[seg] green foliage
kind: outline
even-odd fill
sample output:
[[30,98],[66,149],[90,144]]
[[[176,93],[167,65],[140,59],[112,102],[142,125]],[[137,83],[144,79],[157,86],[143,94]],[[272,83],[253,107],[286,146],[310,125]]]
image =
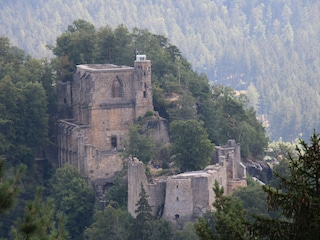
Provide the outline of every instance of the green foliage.
[[265,131],[260,122],[257,120],[256,115],[252,108],[246,109],[242,98],[237,96],[232,88],[223,86],[213,85],[212,88],[212,93],[209,99],[205,100],[200,107],[199,111],[202,117],[210,139],[217,145],[222,145],[229,139],[234,139],[241,144],[241,153],[242,157],[247,157],[251,155],[255,156],[259,156],[267,145],[268,139],[265,135]]
[[[26,56],[23,51],[10,46],[10,42],[7,38],[1,37],[0,42],[2,42],[2,51],[0,54],[0,112],[0,155],[3,155],[9,162],[24,162],[30,166],[30,156],[41,149],[48,141],[48,125],[47,96],[51,96],[49,92],[54,88],[49,88],[51,77],[45,77],[50,72],[49,65],[41,61]],[[46,85],[47,93],[44,88]]]
[[246,223],[246,211],[244,210],[240,201],[229,196],[224,196],[223,193],[224,192],[223,187],[220,188],[218,183],[216,180],[213,190],[215,194],[216,199],[213,205],[216,209],[215,215],[216,219],[216,225],[215,225],[217,233],[216,236],[220,239],[248,239],[248,227]]
[[251,215],[265,215],[271,217],[275,215],[271,212],[268,212],[267,201],[267,196],[265,192],[263,190],[261,184],[256,182],[251,178],[249,178],[247,187],[240,188],[233,192],[232,197],[232,198],[239,199],[241,200],[243,208],[245,209],[248,214],[248,216],[249,220],[253,220],[252,219]]
[[65,217],[61,214],[58,216],[59,220],[59,224],[57,228],[54,219],[55,209],[54,204],[52,199],[45,202],[41,202],[41,196],[42,190],[38,189],[37,193],[33,202],[27,203],[23,219],[18,219],[17,226],[13,228],[14,239],[19,240],[49,240],[58,239],[60,240],[67,239],[68,236],[65,230]]
[[[101,27],[101,36],[94,52],[96,63],[119,63],[117,56],[126,57],[130,56],[130,60],[119,62],[123,64],[131,63],[136,51],[150,55],[158,61],[152,67],[158,71],[156,76],[176,72],[176,82],[183,82],[189,81],[189,89],[197,90],[197,83],[184,76],[183,71],[179,74],[179,69],[187,65],[175,56],[185,55],[197,72],[205,72],[210,81],[230,86],[238,90],[247,90],[251,84],[256,87],[260,102],[254,101],[258,105],[259,115],[264,117],[273,140],[282,136],[285,141],[291,141],[301,134],[308,137],[312,128],[319,126],[319,96],[317,92],[319,88],[318,73],[319,63],[318,58],[320,49],[318,40],[320,15],[318,11],[320,3],[314,0],[254,1],[216,1],[200,0],[196,2],[188,0],[182,2],[166,1],[162,4],[152,1],[125,0],[120,2],[112,0],[106,5],[103,0],[88,1],[84,4],[80,1],[76,1],[71,4],[61,1],[56,2],[38,1],[29,2],[18,0],[4,3],[0,11],[0,33],[6,33],[15,44],[37,57],[52,57],[51,52],[46,48],[46,44],[52,44],[60,33],[66,30],[66,25],[80,18],[94,23],[98,26],[108,23],[108,27]],[[70,46],[70,52],[74,50],[72,43],[79,42],[79,51],[92,55],[91,42],[95,35],[84,34],[78,39],[70,38],[62,39],[61,45]],[[124,23],[134,31],[134,41],[128,43],[126,30],[122,28],[117,36],[109,29]],[[88,29],[81,22],[68,29],[77,36],[79,29]],[[159,35],[170,36],[172,43],[178,46],[179,50],[166,46],[166,38]],[[148,31],[156,34],[152,38],[144,33]],[[123,40],[119,46],[114,43],[119,39]],[[86,59],[79,54],[75,54],[78,59]],[[143,22],[139,13],[143,13]],[[144,44],[150,40],[151,44]],[[17,50],[16,55],[21,54]],[[150,46],[154,46],[154,51]]]
[[251,108],[251,106],[254,110],[254,111],[258,112],[259,109],[260,97],[259,93],[255,86],[254,87],[253,83],[250,83],[245,93],[248,98],[248,104],[247,108]]
[[281,183],[281,179],[280,179],[276,176],[288,177],[290,176],[289,163],[288,159],[284,158],[279,161],[279,164],[274,165],[273,168],[273,175],[271,180],[269,184],[274,187],[279,187]]
[[213,145],[208,138],[208,135],[201,122],[194,120],[189,120],[185,121],[175,121],[170,124],[170,128],[172,140],[171,154],[175,156],[174,161],[179,167],[181,171],[199,170],[204,168],[209,162],[212,156],[214,149]]
[[94,216],[94,221],[90,227],[86,228],[85,235],[86,239],[95,240],[105,239],[106,240],[128,240],[132,231],[135,231],[132,228],[134,219],[131,216],[127,211],[120,209],[116,209],[109,205],[102,211],[97,211]]
[[204,240],[213,240],[214,238],[214,236],[211,228],[209,227],[208,218],[207,219],[204,217],[200,217],[196,223],[195,222],[195,227],[197,235],[198,235],[199,239]]
[[95,199],[93,188],[88,185],[86,181],[74,167],[69,165],[66,165],[62,168],[57,169],[55,173],[50,180],[50,197],[53,198],[55,203],[57,207],[57,211],[61,212],[66,215],[66,230],[69,232],[72,239],[80,239],[83,234],[85,228],[91,224]]
[[172,102],[169,106],[167,111],[169,114],[170,121],[178,120],[182,120],[197,119],[196,105],[196,101],[193,96],[189,93],[185,93],[181,95],[177,101]]
[[128,192],[128,181],[127,177],[126,172],[123,171],[123,173],[118,174],[116,178],[113,182],[113,186],[107,191],[106,196],[107,199],[110,204],[117,209],[118,208],[125,209],[127,208]]
[[280,160],[284,158],[288,160],[289,156],[296,156],[297,154],[295,150],[297,143],[298,145],[297,139],[296,141],[291,143],[289,142],[283,142],[281,138],[277,141],[274,141],[268,144],[268,149],[267,154],[270,158],[274,158],[280,161]]
[[320,136],[314,132],[310,139],[310,145],[301,139],[299,143],[301,147],[296,146],[297,157],[289,156],[289,176],[276,175],[280,180],[280,184],[274,188],[270,186],[265,186],[264,189],[268,196],[268,206],[270,210],[280,210],[282,214],[281,218],[275,219],[270,219],[262,217],[257,217],[255,224],[253,226],[254,233],[258,236],[265,237],[272,239],[276,238],[281,239],[317,239],[319,230],[320,190],[319,186],[320,152]]
[[21,179],[22,175],[25,171],[25,167],[24,166],[20,166],[16,174],[13,178],[9,178],[5,176],[5,167],[4,163],[5,163],[3,159],[0,159],[0,211],[0,216],[4,213],[8,212],[12,206],[13,206],[18,195],[20,190],[19,189],[18,184]]
[[141,182],[141,192],[139,193],[139,197],[140,197],[137,203],[136,202],[136,207],[137,207],[135,211],[136,215],[136,217],[134,221],[134,230],[132,234],[134,239],[139,239],[143,240],[148,239],[151,232],[151,226],[153,218],[151,213],[152,211],[150,206],[148,202],[148,196]]
[[[134,53],[145,53],[152,62],[153,67],[152,72],[153,98],[155,110],[163,117],[170,121],[179,120],[202,119],[208,131],[210,139],[217,144],[226,142],[231,137],[242,144],[242,156],[260,155],[267,142],[264,129],[258,121],[252,108],[245,110],[246,104],[239,97],[235,96],[233,89],[219,86],[210,87],[207,77],[203,74],[198,74],[192,70],[191,65],[182,55],[179,49],[170,43],[168,39],[161,35],[152,34],[146,30],[135,28],[130,32],[124,25],[120,25],[114,30],[108,26],[95,30],[86,27],[79,27],[69,26],[67,31],[58,38],[53,51],[57,57],[54,61],[57,69],[57,78],[63,80],[71,80],[72,73],[75,65],[83,63],[78,56],[84,53],[80,33],[84,31],[86,35],[95,35],[90,39],[94,42],[90,45],[94,56],[85,63],[103,63],[107,62],[120,65],[132,65]],[[82,20],[76,20],[74,24],[81,22],[85,26],[91,24]],[[72,47],[67,47],[73,43]]]
[[[28,166],[24,164],[22,168],[29,173],[27,174],[22,174],[22,175],[19,181],[19,190],[20,188],[19,194],[14,197],[14,203],[10,209],[5,214],[1,215],[0,228],[0,236],[8,238],[11,234],[11,229],[12,225],[16,220],[18,218],[23,218],[25,206],[28,201],[34,200],[35,195],[37,186],[42,185],[42,179],[39,174],[39,170],[34,167],[35,163],[30,161]],[[21,164],[16,166],[15,167],[16,163],[13,164],[7,161],[6,160],[5,168],[4,179],[15,179],[17,174],[20,170]],[[4,191],[2,197],[7,196]]]
[[[222,186],[221,188],[216,180],[213,189],[216,198],[213,204],[215,211],[208,214],[207,218],[200,218],[195,227],[197,231],[198,236],[202,239],[222,239],[220,240],[229,239],[249,239],[249,235],[248,226],[246,218],[246,212],[243,208],[241,203],[238,199],[234,199],[230,196],[223,196],[224,190]],[[210,227],[210,220],[215,222]]]
[[147,132],[142,126],[137,124],[138,125],[133,125],[129,127],[129,140],[124,152],[124,157],[128,157],[130,156],[138,158],[141,162],[147,163],[151,160],[155,153],[155,145],[151,138],[149,137],[148,136]]
[[[200,238],[198,236],[193,222],[188,222],[186,223],[185,223],[182,230],[181,231],[177,231],[176,236],[177,236],[176,239],[179,240],[200,240]],[[205,238],[209,240],[211,238]]]
[[95,57],[95,53],[96,31],[94,26],[90,23],[84,20],[81,19],[73,21],[73,24],[68,26],[67,31],[57,38],[56,42],[57,42],[56,46],[52,47],[53,53],[58,57],[56,66],[56,70],[58,74],[58,79],[63,81],[72,80],[72,73],[74,69],[77,64],[86,64],[93,63]]
[[169,221],[162,219],[156,219],[158,220],[153,220],[150,225],[150,229],[147,239],[152,240],[158,240],[169,239],[173,239],[174,227]]

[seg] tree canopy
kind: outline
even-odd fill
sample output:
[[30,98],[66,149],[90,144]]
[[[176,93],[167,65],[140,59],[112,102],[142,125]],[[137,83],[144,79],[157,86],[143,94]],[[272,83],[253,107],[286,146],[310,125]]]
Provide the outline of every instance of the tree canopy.
[[213,190],[215,194],[215,201],[212,205],[216,208],[214,212],[210,211],[206,213],[204,217],[199,219],[195,226],[198,236],[202,239],[217,239],[221,240],[232,239],[249,239],[248,230],[248,226],[246,216],[246,212],[243,207],[241,202],[238,199],[223,195],[224,191],[223,187],[220,187],[216,180],[214,184]]
[[98,210],[94,215],[94,221],[91,226],[85,229],[85,235],[88,239],[95,240],[105,239],[108,240],[124,240],[129,239],[131,232],[132,232],[133,220],[132,216],[125,210],[113,208],[110,204],[103,210]]
[[274,188],[270,186],[264,186],[264,189],[268,195],[268,205],[270,210],[280,210],[282,213],[282,218],[276,219],[257,218],[257,220],[253,226],[255,233],[259,236],[263,237],[287,239],[318,239],[320,214],[319,216],[320,198],[319,178],[320,170],[320,135],[314,132],[310,139],[310,145],[302,139],[296,147],[297,157],[289,156],[289,176],[282,176],[275,173],[280,180],[280,184]]
[[92,187],[88,185],[85,179],[81,175],[74,167],[69,165],[65,165],[64,167],[57,169],[55,173],[50,180],[50,197],[53,198],[57,208],[57,211],[61,212],[66,215],[66,229],[70,234],[73,239],[81,238],[83,234],[85,228],[91,224],[92,219],[95,200],[95,196]]
[[214,150],[214,146],[209,139],[205,129],[202,123],[198,121],[194,120],[188,120],[186,121],[176,121],[172,122],[170,126],[170,130],[172,135],[172,141],[171,153],[174,157],[175,163],[179,166],[181,171],[185,171],[198,170],[202,169],[209,164]]
[[155,154],[155,144],[151,137],[148,137],[147,132],[141,125],[138,124],[130,126],[129,131],[129,137],[127,145],[124,152],[124,157],[128,157],[130,156],[138,158],[140,160],[145,163],[145,164],[149,162]]
[[[154,1],[123,0],[125,1],[110,0],[107,4],[102,0],[75,1],[71,4],[61,1],[5,1],[0,11],[0,32],[9,36],[15,46],[22,48],[35,57],[52,57],[52,53],[47,49],[46,45],[53,45],[61,33],[67,30],[66,37],[70,36],[71,32],[78,36],[82,30],[87,29],[92,33],[101,27],[105,33],[98,37],[100,45],[96,58],[128,65],[128,62],[118,61],[125,55],[132,55],[136,48],[140,53],[142,43],[138,42],[143,38],[138,38],[133,47],[128,47],[128,39],[121,37],[126,35],[125,30],[120,28],[115,37],[109,29],[124,24],[131,32],[134,28],[145,29],[157,35],[169,36],[172,43],[179,47],[179,52],[187,58],[197,72],[206,74],[211,82],[230,86],[236,90],[248,92],[259,117],[264,123],[272,140],[278,140],[281,136],[284,141],[293,141],[300,133],[304,137],[308,137],[314,128],[319,128],[319,95],[316,90],[319,86],[318,75],[319,63],[318,58],[320,49],[318,40],[319,30],[319,2],[312,0],[294,0],[272,1],[259,0],[247,1],[215,0],[200,0],[196,1],[186,0],[181,2],[166,0],[161,3]],[[82,54],[76,53],[72,55],[82,61],[89,61],[94,55],[91,44],[95,37],[82,32],[80,40],[64,38],[60,41],[74,52],[76,41]],[[91,25],[79,21],[70,28],[66,25],[71,25],[77,18],[94,23],[96,28],[88,29]],[[174,68],[178,72],[179,67],[184,65],[177,60]],[[164,61],[155,67],[168,66]],[[114,43],[119,39],[123,40],[119,46]],[[178,52],[173,47],[172,53]],[[64,60],[69,61],[67,55]]]

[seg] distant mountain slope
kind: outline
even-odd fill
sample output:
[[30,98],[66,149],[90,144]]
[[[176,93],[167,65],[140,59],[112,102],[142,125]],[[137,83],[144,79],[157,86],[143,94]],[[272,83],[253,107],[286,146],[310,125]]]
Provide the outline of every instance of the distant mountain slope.
[[252,104],[265,121],[272,139],[277,139],[281,137],[287,142],[299,136],[309,137],[314,128],[320,129],[320,97],[319,93],[320,49],[320,2],[315,0],[283,0],[279,1],[255,0],[250,1],[214,0],[181,1],[165,0],[156,1],[152,0],[111,0],[107,1],[99,0],[72,0],[68,1],[56,0],[20,0],[10,1],[0,0],[0,35],[7,35],[13,44],[24,49],[35,57],[51,57],[51,52],[45,49],[46,44],[54,44],[56,37],[62,33],[74,19],[84,19],[92,23],[97,27],[108,25],[115,27],[122,23],[130,29],[134,27],[145,28],[152,32],[164,35],[170,39],[173,44],[178,46],[197,71],[206,73],[211,81],[228,85],[238,90],[248,90],[248,95]]

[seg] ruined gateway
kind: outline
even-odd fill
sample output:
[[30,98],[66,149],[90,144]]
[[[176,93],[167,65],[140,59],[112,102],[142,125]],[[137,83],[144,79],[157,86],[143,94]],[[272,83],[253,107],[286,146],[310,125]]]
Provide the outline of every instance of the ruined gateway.
[[[72,82],[57,82],[58,96],[58,104],[61,114],[58,123],[58,158],[60,167],[67,163],[76,167],[95,187],[98,194],[102,194],[114,177],[123,167],[123,160],[120,155],[128,135],[129,126],[148,111],[153,111],[151,77],[151,61],[147,60],[145,55],[137,55],[133,67],[111,65],[113,64],[98,64],[78,65]],[[201,171],[188,172],[164,178],[153,179],[151,183],[146,177],[144,164],[136,159],[128,159],[128,211],[135,217],[135,205],[138,201],[142,183],[149,196],[149,202],[154,213],[181,226],[186,222],[194,220],[212,206],[214,199],[212,188],[216,179],[229,195],[238,186],[246,186],[246,169],[240,161],[240,146],[231,139],[226,146],[216,147],[214,164]],[[154,130],[153,137],[159,142],[169,142],[168,128],[162,118],[150,120],[150,125]]]

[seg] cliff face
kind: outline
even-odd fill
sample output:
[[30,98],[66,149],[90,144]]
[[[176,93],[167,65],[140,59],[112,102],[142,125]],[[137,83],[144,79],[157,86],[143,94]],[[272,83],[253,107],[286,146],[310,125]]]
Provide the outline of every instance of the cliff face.
[[152,119],[147,121],[145,126],[146,126],[147,129],[152,129],[151,133],[152,137],[152,138],[157,144],[161,145],[167,143],[169,143],[169,124],[167,120],[162,118],[157,118],[159,119]]
[[268,183],[272,178],[272,170],[270,166],[265,162],[267,161],[252,159],[244,163],[245,167],[246,165],[247,172],[250,176],[255,177],[261,181],[265,183]]

